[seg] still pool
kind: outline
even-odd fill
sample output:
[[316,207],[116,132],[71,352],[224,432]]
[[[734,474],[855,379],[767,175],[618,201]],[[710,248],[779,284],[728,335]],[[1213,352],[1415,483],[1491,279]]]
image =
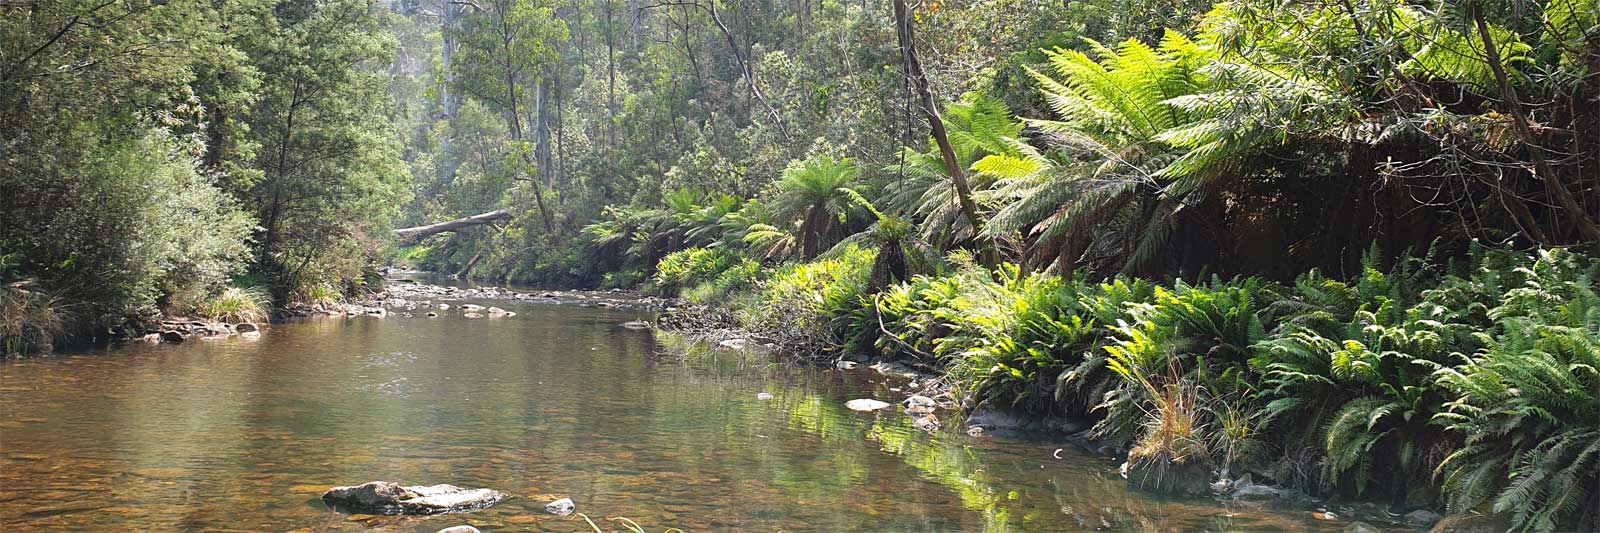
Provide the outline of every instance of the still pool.
[[[454,309],[439,317],[329,318],[273,325],[258,339],[193,340],[180,344],[126,344],[56,356],[0,362],[0,529],[86,531],[431,531],[466,523],[487,531],[592,531],[582,517],[552,517],[541,510],[551,498],[569,497],[607,532],[623,528],[606,517],[628,517],[652,533],[675,527],[690,531],[1338,531],[1344,524],[1317,521],[1310,512],[1199,500],[1173,501],[1128,491],[1111,461],[1044,437],[967,437],[958,424],[932,435],[915,430],[902,412],[856,413],[843,407],[848,399],[874,397],[895,401],[894,382],[873,372],[795,368],[729,351],[679,360],[649,332],[617,326],[648,315],[572,305],[501,304],[519,314],[502,319],[467,319]],[[334,513],[317,499],[327,487],[373,480],[496,488],[514,497],[486,511],[435,517],[377,517]]]

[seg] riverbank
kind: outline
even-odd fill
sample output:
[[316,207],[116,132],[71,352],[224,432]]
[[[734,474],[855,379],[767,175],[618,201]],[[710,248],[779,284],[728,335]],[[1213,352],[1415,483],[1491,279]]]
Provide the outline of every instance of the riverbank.
[[1140,489],[1193,497],[1383,503],[1381,513],[1409,526],[1455,528],[1464,521],[1543,531],[1594,528],[1599,463],[1591,452],[1600,416],[1599,352],[1600,298],[1595,297],[1596,261],[1560,250],[1531,254],[1477,250],[1468,260],[1442,265],[1404,257],[1385,269],[1374,255],[1359,278],[1339,281],[1311,271],[1289,286],[1251,278],[1163,284],[1120,278],[1098,284],[966,266],[869,291],[876,253],[857,250],[816,261],[763,271],[751,290],[721,292],[712,284],[725,276],[713,270],[682,285],[705,306],[665,317],[662,325],[716,340],[750,335],[822,364],[885,362],[922,368],[967,415],[979,410],[1015,412],[1036,419],[1067,419],[1090,425],[1078,429],[1124,459],[1123,476]]

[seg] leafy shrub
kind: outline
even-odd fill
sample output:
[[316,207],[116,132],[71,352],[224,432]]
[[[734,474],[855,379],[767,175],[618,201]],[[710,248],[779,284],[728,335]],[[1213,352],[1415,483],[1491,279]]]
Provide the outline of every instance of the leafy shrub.
[[238,269],[246,252],[251,225],[250,218],[235,208],[235,202],[198,169],[196,146],[160,128],[81,126],[71,138],[85,140],[54,147],[61,158],[34,172],[0,173],[0,191],[30,191],[26,194],[5,194],[0,207],[0,248],[26,258],[21,268],[35,275],[41,287],[52,290],[75,309],[73,316],[81,327],[116,324],[130,316],[153,314],[167,301],[192,301],[227,281]]
[[651,280],[658,291],[668,295],[674,295],[682,288],[693,284],[712,280],[719,274],[735,265],[740,260],[737,255],[725,249],[690,248],[667,254],[656,266],[656,273]]
[[756,308],[750,311],[747,322],[753,329],[786,338],[804,338],[836,346],[844,343],[839,331],[848,330],[850,324],[857,323],[869,307],[864,295],[876,251],[850,247],[825,259],[788,266],[778,270],[762,289]]

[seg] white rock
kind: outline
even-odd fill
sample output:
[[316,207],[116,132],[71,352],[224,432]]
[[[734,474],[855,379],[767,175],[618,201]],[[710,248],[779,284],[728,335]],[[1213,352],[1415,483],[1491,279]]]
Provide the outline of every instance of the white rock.
[[558,500],[551,502],[545,506],[545,510],[550,513],[563,516],[571,514],[575,509],[575,505],[573,501],[567,498],[563,498]]
[[764,392],[756,394],[757,400],[771,400],[775,397],[772,394]]
[[876,411],[890,406],[891,404],[881,401],[873,399],[855,399],[847,402],[846,407],[853,410],[860,411]]

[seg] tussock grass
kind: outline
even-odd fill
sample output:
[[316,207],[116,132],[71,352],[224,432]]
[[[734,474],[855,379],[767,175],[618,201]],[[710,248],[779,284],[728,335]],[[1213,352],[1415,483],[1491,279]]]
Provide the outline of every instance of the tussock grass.
[[196,306],[195,313],[208,319],[229,322],[260,322],[268,317],[270,306],[268,297],[261,290],[231,287],[218,294],[203,301]]
[[65,316],[62,310],[62,302],[58,297],[25,288],[26,281],[0,286],[0,355],[19,355],[50,346],[53,340],[62,337],[65,332]]

